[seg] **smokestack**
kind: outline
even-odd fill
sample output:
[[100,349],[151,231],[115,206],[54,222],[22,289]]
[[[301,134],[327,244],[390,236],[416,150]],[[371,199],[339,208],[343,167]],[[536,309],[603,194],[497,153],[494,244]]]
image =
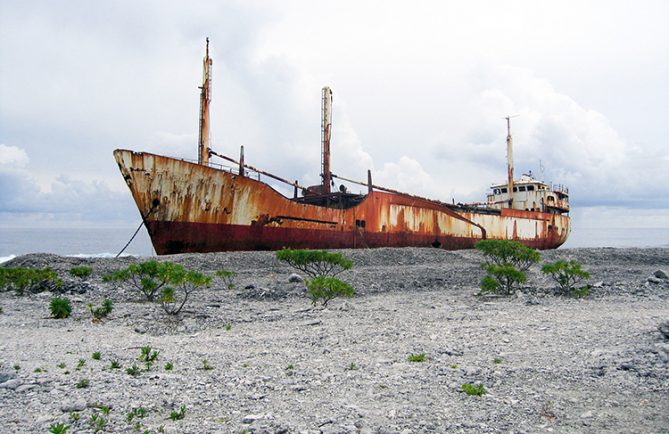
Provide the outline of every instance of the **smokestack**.
[[327,194],[331,192],[330,149],[332,118],[331,110],[332,104],[332,91],[328,86],[322,88],[322,114],[321,137],[322,163],[322,193]]
[[210,93],[211,89],[210,73],[211,73],[212,60],[209,56],[209,40],[207,37],[206,42],[206,53],[203,62],[203,79],[202,86],[198,88],[201,90],[200,101],[199,137],[198,146],[198,163],[204,165],[208,165],[209,159],[209,106],[211,99]]

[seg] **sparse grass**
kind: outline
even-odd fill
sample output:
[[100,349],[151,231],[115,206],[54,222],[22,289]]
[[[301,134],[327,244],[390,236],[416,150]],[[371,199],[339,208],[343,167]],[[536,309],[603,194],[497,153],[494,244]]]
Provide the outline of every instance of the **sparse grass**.
[[85,266],[74,266],[76,267],[72,267],[69,271],[72,276],[77,278],[84,279],[88,277],[92,274],[93,270],[91,267]]
[[110,369],[119,369],[121,367],[120,363],[116,360],[112,360],[110,364]]
[[79,359],[79,360],[75,369],[75,370],[79,371],[84,367],[86,362],[85,359]]
[[79,420],[80,420],[81,417],[78,411],[72,411],[69,413],[69,417],[71,421],[75,422]]
[[205,370],[213,370],[214,368],[208,361],[207,359],[204,359],[202,363],[202,369]]
[[66,367],[66,364],[62,362],[58,364],[57,367],[63,369]]
[[138,376],[140,374],[140,370],[137,366],[133,364],[132,367],[126,369],[126,373],[134,377]]
[[284,369],[289,370],[294,370],[294,365],[292,364],[290,364]]
[[245,361],[242,365],[243,368],[248,368],[249,364],[246,362]]
[[170,414],[169,417],[172,421],[180,420],[184,419],[186,414],[187,408],[183,405],[182,405],[179,410],[178,412],[173,410]]
[[359,368],[356,364],[352,362],[346,368],[346,370],[352,371],[354,370],[358,370]]
[[54,434],[66,434],[70,426],[62,423],[55,423],[57,424],[52,424],[49,428],[49,433]]
[[134,418],[143,418],[148,414],[148,410],[147,409],[142,407],[137,407],[139,408],[133,408],[127,415],[126,419],[128,423],[131,423]]
[[452,369],[458,369],[458,365],[456,364],[451,364],[449,367]]
[[101,353],[99,352],[93,352],[92,355],[92,359],[95,360],[100,360],[101,358]]
[[35,368],[33,372],[36,373],[41,373],[43,372],[42,368],[38,368],[40,367],[36,368]]
[[470,383],[466,383],[461,386],[461,390],[462,390],[469,396],[481,396],[486,394],[487,393],[483,385],[481,384],[475,385]]
[[76,383],[76,388],[80,389],[84,388],[88,388],[90,384],[90,381],[87,379],[83,379]]
[[234,284],[233,282],[236,275],[234,272],[222,269],[217,271],[216,274],[217,277],[221,278],[224,284],[227,289],[232,289],[234,288]]
[[69,375],[70,373],[70,371],[68,370],[66,370],[64,371],[63,372],[64,375]]
[[494,363],[496,364],[500,364],[502,363],[502,359],[498,357],[494,359]]
[[62,281],[54,271],[49,268],[41,269],[22,267],[0,267],[0,292],[13,290],[19,295],[23,295],[26,290],[30,292],[40,292],[62,286]]
[[88,304],[88,308],[91,313],[93,317],[94,321],[99,321],[108,316],[112,312],[113,308],[113,302],[109,299],[104,299],[100,307],[95,307],[91,304]]
[[107,422],[103,417],[97,414],[93,414],[90,419],[90,423],[91,427],[92,428],[94,433],[96,433],[105,429]]
[[227,331],[230,331],[232,329],[232,325],[231,324],[227,324],[225,327],[226,332]]
[[64,297],[54,297],[50,302],[49,306],[52,317],[58,319],[64,319],[69,317],[72,311],[71,303],[69,299]]
[[19,364],[14,364],[13,367],[14,370],[18,372],[21,368]]
[[146,370],[150,370],[152,368],[153,364],[158,358],[159,352],[154,350],[149,346],[145,346],[141,348],[141,353],[137,360],[145,363]]
[[427,361],[427,357],[425,353],[419,353],[417,354],[410,354],[407,359],[408,359],[409,362],[423,362]]
[[167,362],[164,367],[165,371],[172,371],[174,367],[172,362]]

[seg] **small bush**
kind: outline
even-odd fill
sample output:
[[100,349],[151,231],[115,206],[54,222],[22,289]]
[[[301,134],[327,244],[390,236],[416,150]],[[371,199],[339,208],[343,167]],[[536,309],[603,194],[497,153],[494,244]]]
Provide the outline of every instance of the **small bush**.
[[75,370],[79,371],[80,370],[85,366],[86,360],[84,359],[79,359],[78,363],[75,369]]
[[140,418],[144,418],[148,413],[148,409],[141,407],[137,407],[139,408],[133,408],[127,415],[126,419],[128,423],[131,423],[134,418],[136,417]]
[[301,250],[283,249],[276,252],[277,259],[288,264],[294,268],[303,272],[311,277],[324,276],[335,276],[344,271],[352,268],[353,262],[339,253],[334,253],[322,250]]
[[411,362],[425,362],[427,359],[427,357],[425,353],[420,353],[418,354],[410,354],[408,357],[408,361]]
[[53,318],[60,319],[64,319],[69,317],[72,311],[71,301],[67,298],[54,297],[50,302],[50,311]]
[[95,307],[91,304],[88,305],[89,310],[93,316],[94,320],[98,321],[106,317],[112,312],[113,308],[113,302],[109,299],[104,299],[100,307]]
[[323,306],[326,306],[328,302],[337,297],[345,297],[349,298],[354,296],[355,290],[351,285],[334,277],[324,276],[317,276],[307,282],[307,293],[314,306],[319,300]]
[[217,271],[216,274],[217,277],[221,278],[224,284],[227,289],[233,289],[234,287],[234,279],[236,275],[234,272],[222,269]]
[[172,371],[174,366],[172,362],[167,362],[164,366],[165,371]]
[[154,301],[161,289],[172,281],[173,273],[183,267],[177,265],[170,262],[161,262],[154,260],[150,260],[136,264],[130,264],[127,268],[116,271],[103,277],[103,281],[108,282],[119,281],[124,282],[128,281],[145,296],[148,301]]
[[470,383],[466,383],[461,386],[461,388],[467,395],[472,396],[481,396],[486,394],[487,393],[483,385],[482,384],[476,385]]
[[105,419],[101,416],[97,414],[92,414],[90,420],[90,424],[92,429],[94,433],[104,430],[107,424],[107,420]]
[[204,359],[202,363],[202,369],[205,370],[213,370],[214,368],[209,362],[207,359]]
[[[172,271],[170,279],[170,284],[174,286],[168,286],[164,287],[162,293],[160,301],[164,311],[169,314],[176,315],[180,312],[188,299],[189,295],[197,288],[204,286],[208,287],[211,284],[212,278],[196,271],[187,270],[180,266]],[[175,286],[181,289],[182,296],[180,302],[176,298]]]
[[76,384],[76,388],[88,388],[90,384],[90,381],[87,379],[82,379]]
[[55,423],[57,424],[52,424],[49,428],[49,433],[54,434],[66,434],[70,426],[62,423]]
[[516,241],[504,240],[482,240],[477,242],[475,246],[477,250],[481,251],[486,262],[481,267],[488,273],[481,282],[481,286],[482,292],[487,292],[500,293],[506,295],[511,294],[514,286],[527,280],[526,272],[530,266],[540,260],[540,256],[539,252]]
[[110,369],[119,369],[121,367],[120,363],[116,360],[112,360],[110,363]]
[[126,373],[134,377],[139,376],[140,372],[140,370],[137,366],[133,364],[132,367],[126,369]]
[[569,294],[577,296],[583,296],[588,295],[589,291],[578,290],[574,287],[579,283],[590,278],[590,274],[586,271],[582,270],[581,264],[574,260],[569,261],[561,260],[557,260],[556,262],[545,264],[542,268],[542,272],[548,275],[557,283],[562,294]]
[[82,279],[88,278],[92,273],[93,271],[91,267],[85,266],[74,266],[76,267],[72,267],[69,271],[72,276],[75,277]]
[[502,363],[502,359],[498,357],[494,359],[494,363],[496,364],[500,364]]
[[49,268],[40,269],[24,267],[0,267],[0,291],[7,291],[14,290],[17,294],[22,295],[25,291],[34,292],[38,292],[60,288],[63,283],[56,273]]
[[184,419],[187,410],[185,406],[183,405],[182,405],[179,410],[178,412],[173,410],[170,414],[169,418],[174,421]]

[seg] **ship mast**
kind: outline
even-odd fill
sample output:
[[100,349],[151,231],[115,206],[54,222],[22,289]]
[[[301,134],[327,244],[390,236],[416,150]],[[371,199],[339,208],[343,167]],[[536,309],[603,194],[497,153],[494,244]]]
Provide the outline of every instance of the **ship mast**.
[[510,127],[510,119],[517,116],[506,116],[505,118],[507,122],[507,136],[506,140],[507,146],[507,159],[508,185],[507,185],[509,197],[508,202],[508,207],[513,209],[513,187],[514,183],[513,176],[513,154],[512,139]]
[[327,194],[331,192],[331,184],[332,180],[330,168],[330,147],[332,120],[331,105],[332,107],[332,91],[328,86],[322,88],[322,113],[321,136],[322,164],[322,194]]
[[206,38],[206,53],[203,62],[203,79],[202,86],[198,87],[201,91],[200,96],[199,131],[198,150],[198,164],[208,165],[209,161],[209,129],[210,125],[209,112],[209,106],[211,99],[211,84],[210,77],[212,60],[209,56],[209,38]]

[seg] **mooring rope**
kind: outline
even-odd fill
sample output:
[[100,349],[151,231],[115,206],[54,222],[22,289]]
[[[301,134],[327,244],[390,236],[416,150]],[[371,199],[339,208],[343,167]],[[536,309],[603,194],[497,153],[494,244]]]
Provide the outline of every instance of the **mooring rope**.
[[114,258],[118,258],[126,249],[131,243],[134,239],[140,230],[142,226],[145,222],[145,219],[155,210],[156,206],[154,205],[145,216],[142,216],[142,220],[140,224],[132,236],[129,240],[121,250]]

